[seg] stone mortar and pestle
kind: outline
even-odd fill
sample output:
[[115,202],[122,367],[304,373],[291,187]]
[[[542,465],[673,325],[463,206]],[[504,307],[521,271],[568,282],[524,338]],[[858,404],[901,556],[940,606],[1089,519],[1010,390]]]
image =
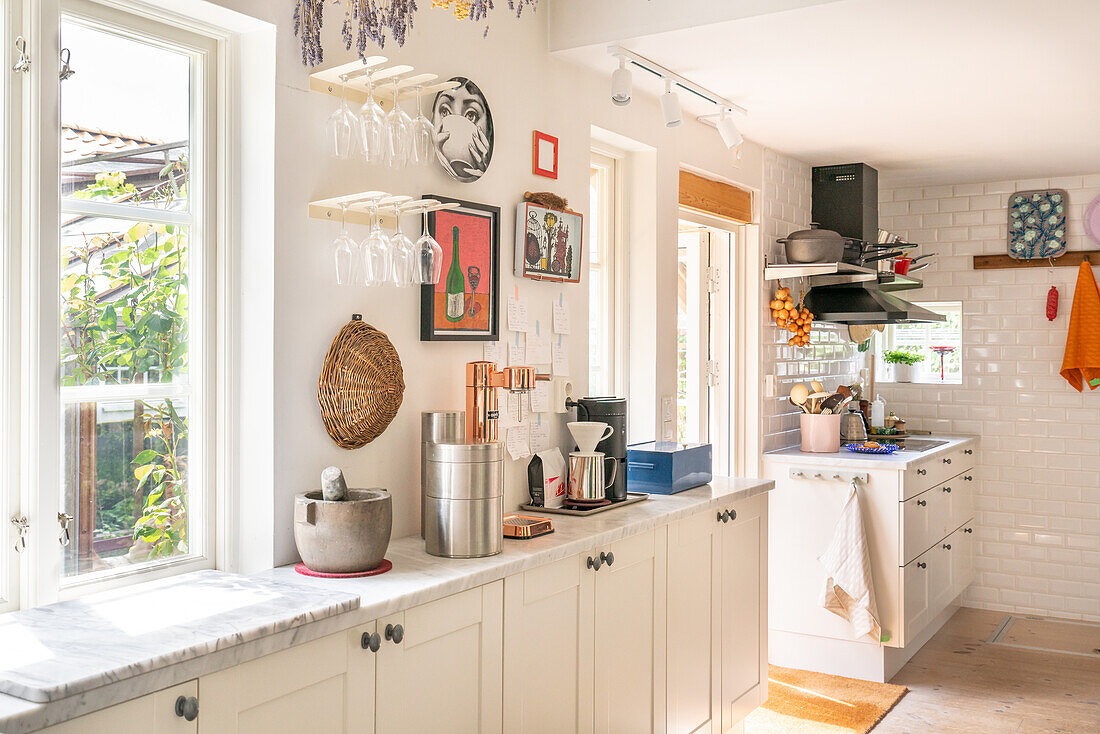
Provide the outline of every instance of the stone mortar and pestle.
[[382,563],[390,538],[392,527],[392,504],[390,492],[382,488],[349,489],[340,469],[331,465],[321,472],[321,489],[295,495],[294,524],[294,538],[303,563],[312,571],[337,574],[358,573],[374,569]]

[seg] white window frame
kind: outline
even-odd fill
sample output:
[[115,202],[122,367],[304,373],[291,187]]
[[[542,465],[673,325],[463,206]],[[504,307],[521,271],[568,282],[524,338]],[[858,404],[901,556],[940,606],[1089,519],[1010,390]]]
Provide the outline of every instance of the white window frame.
[[[958,387],[962,385],[965,367],[963,362],[964,358],[963,339],[965,323],[965,310],[963,301],[913,301],[914,305],[939,313],[941,309],[949,307],[958,310],[960,316],[959,343],[960,374],[958,381],[941,381],[937,379],[915,379],[907,383],[896,381],[893,366],[885,363],[882,356],[884,352],[897,348],[895,338],[897,325],[888,325],[884,332],[875,334],[872,344],[874,353],[876,374],[881,375],[879,382],[901,387],[909,385],[918,386],[926,386],[931,385],[947,387]],[[926,353],[923,365],[939,365],[939,358],[935,355]],[[930,371],[938,374],[938,368]]]
[[[22,231],[22,380],[26,399],[21,408],[20,504],[31,524],[27,551],[20,556],[18,605],[27,607],[70,598],[89,592],[215,566],[219,466],[224,458],[213,429],[225,411],[227,376],[218,366],[216,345],[224,340],[225,321],[216,320],[218,303],[232,285],[217,275],[219,262],[224,259],[224,223],[218,222],[217,189],[225,177],[223,156],[219,156],[219,141],[224,138],[225,67],[222,61],[225,37],[178,25],[167,18],[152,19],[142,5],[84,0],[38,0],[23,24],[34,62],[23,83],[24,137]],[[166,559],[108,573],[94,572],[62,580],[58,542],[61,475],[61,395],[58,384],[60,304],[59,288],[60,148],[60,92],[56,77],[61,14],[131,33],[146,42],[156,38],[175,50],[185,49],[201,56],[192,69],[203,83],[192,84],[190,181],[191,215],[202,227],[193,226],[189,234],[191,251],[190,294],[193,312],[202,316],[193,320],[190,350],[189,453],[189,555],[180,559]],[[121,216],[145,221],[179,223],[179,213],[148,208],[108,207]],[[72,59],[73,66],[79,74],[79,59]],[[100,203],[96,213],[107,212]]]
[[[600,263],[593,265],[591,251],[589,255],[587,278],[597,273],[601,280],[600,290],[604,297],[602,303],[589,305],[590,311],[597,310],[602,315],[600,329],[602,350],[600,370],[609,388],[599,392],[617,395],[626,393],[626,361],[625,357],[627,329],[625,321],[625,288],[622,269],[623,245],[622,241],[623,154],[607,147],[593,145],[591,149],[590,167],[601,169],[606,185],[602,193],[601,210],[606,214],[599,219],[600,228],[594,240],[600,244]],[[597,391],[591,384],[593,365],[589,364],[589,393],[594,395]],[[590,223],[596,224],[590,215]]]

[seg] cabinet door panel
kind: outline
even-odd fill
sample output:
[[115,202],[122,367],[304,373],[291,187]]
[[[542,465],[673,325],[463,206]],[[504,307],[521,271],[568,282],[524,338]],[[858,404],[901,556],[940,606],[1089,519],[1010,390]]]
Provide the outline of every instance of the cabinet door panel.
[[[174,713],[175,701],[179,696],[194,697],[198,695],[198,682],[194,680],[166,689],[41,730],[42,734],[99,734],[109,732],[113,734],[195,734],[198,730],[198,720],[189,722]],[[200,714],[204,713],[201,701]]]
[[656,594],[659,587],[663,598],[664,579],[659,574],[653,531],[612,543],[614,563],[595,572],[595,709],[594,730],[599,734],[623,732],[641,733],[654,731],[655,723],[656,653],[664,638],[664,623],[656,618]]
[[586,554],[565,559],[507,578],[504,583],[504,731],[530,734],[549,733],[591,733],[593,722],[593,600],[595,573],[586,568]]
[[767,494],[735,504],[737,515],[735,521],[720,526],[721,610],[722,637],[721,654],[722,684],[722,728],[726,731],[764,701],[767,689],[767,564],[766,545],[768,541],[767,518]]
[[346,715],[345,680],[347,662],[346,633],[338,633],[276,653],[203,677],[199,681],[200,715],[198,719],[200,734],[235,734],[279,730],[270,728],[270,722],[277,722],[288,731],[296,730],[286,722],[297,722],[296,712],[288,709],[288,701],[296,702],[309,712],[314,705],[307,692],[326,702],[324,712],[304,719],[306,730],[323,734],[343,732]]
[[377,659],[376,682],[376,730],[387,734],[438,731],[472,734],[493,734],[501,731],[502,599],[502,581],[493,583],[420,606],[378,621],[382,637],[387,625],[402,625],[404,637],[400,644],[383,640]]
[[667,648],[667,731],[671,734],[715,731],[719,714],[717,685],[720,680],[717,642],[720,638],[719,585],[717,576],[718,534],[719,525],[714,513],[708,511],[672,524],[668,527],[667,556],[667,626],[670,643]]
[[934,548],[915,559],[902,569],[902,585],[905,643],[914,638],[930,620],[929,610],[930,598],[930,580],[932,576],[930,565],[934,565],[937,555]]

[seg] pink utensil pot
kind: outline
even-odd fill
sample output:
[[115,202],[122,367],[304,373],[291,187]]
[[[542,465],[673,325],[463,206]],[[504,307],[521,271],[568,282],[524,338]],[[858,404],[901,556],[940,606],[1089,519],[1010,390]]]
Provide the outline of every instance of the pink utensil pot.
[[802,414],[800,418],[801,438],[801,451],[815,453],[835,453],[839,451],[840,445],[840,430],[841,414],[824,415],[818,414]]

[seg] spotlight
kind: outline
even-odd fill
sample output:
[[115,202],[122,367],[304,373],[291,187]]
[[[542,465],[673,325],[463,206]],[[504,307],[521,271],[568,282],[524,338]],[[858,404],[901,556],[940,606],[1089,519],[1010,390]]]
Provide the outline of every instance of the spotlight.
[[743,141],[743,137],[730,114],[730,108],[723,108],[719,117],[716,122],[716,126],[727,149],[732,149],[740,145]]
[[670,128],[676,127],[682,125],[682,115],[680,102],[677,94],[671,90],[672,84],[671,80],[666,79],[665,84],[666,90],[661,96],[660,101],[663,115],[666,126]]
[[630,70],[626,66],[626,60],[621,55],[619,58],[619,67],[613,73],[611,79],[612,96],[611,97],[613,103],[618,106],[624,106],[630,103],[632,95],[632,75]]

